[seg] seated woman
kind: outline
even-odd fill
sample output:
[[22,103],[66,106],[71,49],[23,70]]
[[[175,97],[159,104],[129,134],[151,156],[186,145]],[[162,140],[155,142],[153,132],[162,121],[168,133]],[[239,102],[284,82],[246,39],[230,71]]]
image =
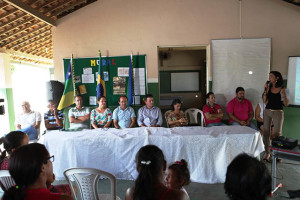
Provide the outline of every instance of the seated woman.
[[[16,149],[29,143],[29,139],[27,134],[23,132],[19,131],[12,131],[5,136],[0,139],[0,144],[4,143],[3,144],[5,150],[1,153],[0,160],[0,170],[8,170],[8,165],[10,156]],[[65,184],[52,186],[51,183],[53,183],[55,179],[54,173],[52,179],[49,179],[47,183],[47,187],[51,192],[58,193],[65,193],[71,195],[71,191],[69,187],[69,185]],[[0,185],[3,190],[4,190],[1,183],[0,181]],[[8,155],[5,154],[7,153]]]
[[265,200],[271,192],[271,177],[264,163],[260,162],[255,158],[251,157],[246,154],[240,154],[231,162],[227,169],[226,178],[224,186],[225,191],[230,200]]
[[138,152],[136,156],[136,164],[137,164],[136,168],[139,174],[135,182],[135,186],[128,189],[125,196],[125,200],[131,200],[135,199],[144,200],[154,200],[152,199],[158,200],[162,199],[163,200],[188,200],[189,198],[184,191],[171,189],[164,185],[164,172],[166,169],[166,162],[164,158],[163,152],[157,147],[153,145],[148,145],[141,148]]
[[178,99],[174,99],[171,105],[171,107],[172,111],[168,113],[167,119],[167,123],[168,123],[170,128],[175,127],[188,125],[188,121],[184,113],[181,109],[182,105],[182,102]]
[[112,120],[112,113],[110,109],[105,106],[107,106],[106,101],[106,97],[102,96],[103,97],[98,98],[97,102],[99,106],[98,107],[98,108],[92,110],[91,112],[90,119],[92,128],[96,129],[99,128],[107,128],[111,126]]
[[14,151],[10,157],[9,166],[9,171],[17,186],[12,187],[3,194],[3,200],[19,199],[22,200],[39,200],[43,199],[60,200],[70,200],[73,198],[70,196],[65,194],[51,193],[46,187],[46,182],[53,178],[53,170],[52,161],[54,160],[54,156],[50,156],[47,150],[44,145],[37,143],[32,143],[18,148]]

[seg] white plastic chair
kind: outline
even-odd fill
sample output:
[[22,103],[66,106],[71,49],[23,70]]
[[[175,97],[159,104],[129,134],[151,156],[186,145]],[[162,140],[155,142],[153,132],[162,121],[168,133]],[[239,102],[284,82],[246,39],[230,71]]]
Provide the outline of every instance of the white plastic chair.
[[186,110],[185,113],[186,117],[188,118],[189,115],[189,124],[198,124],[198,120],[197,117],[199,112],[201,116],[201,126],[205,126],[205,121],[203,113],[200,109],[194,108],[190,108]]
[[[71,189],[73,198],[77,200],[77,197],[75,193],[73,185],[75,186],[74,182],[70,181],[73,180],[75,181],[77,188],[77,192],[79,196],[80,194],[81,200],[105,200],[103,199],[115,200],[120,199],[120,198],[116,196],[116,179],[114,175],[110,173],[101,170],[90,168],[71,168],[64,171],[64,175],[69,184],[69,185]],[[103,176],[107,177],[110,181],[110,187],[111,193],[109,194],[98,194],[98,182],[101,176]]]
[[165,112],[164,116],[167,124],[167,128],[169,128],[168,119],[168,117],[169,113],[173,110],[169,110]]
[[15,181],[12,178],[8,170],[0,170],[0,181],[2,184],[6,192],[6,190],[7,190],[14,185],[15,185]]

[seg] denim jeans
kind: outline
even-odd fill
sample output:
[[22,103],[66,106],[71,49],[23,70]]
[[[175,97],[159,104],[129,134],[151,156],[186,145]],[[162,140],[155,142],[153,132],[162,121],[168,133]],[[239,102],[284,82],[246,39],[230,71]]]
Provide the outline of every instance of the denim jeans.
[[214,122],[216,123],[211,123],[206,126],[206,127],[219,126],[226,126],[226,124],[219,122]]

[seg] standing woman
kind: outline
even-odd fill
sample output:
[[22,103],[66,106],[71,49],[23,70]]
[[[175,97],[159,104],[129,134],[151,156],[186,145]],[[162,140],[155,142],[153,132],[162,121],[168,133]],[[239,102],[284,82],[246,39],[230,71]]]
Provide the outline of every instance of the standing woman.
[[175,127],[188,125],[188,121],[183,111],[182,110],[182,102],[178,99],[174,99],[171,105],[171,107],[172,111],[168,113],[167,119],[167,123],[168,123],[170,128]]
[[103,97],[98,98],[97,102],[99,106],[98,107],[98,108],[92,110],[90,117],[91,124],[92,128],[96,129],[99,128],[108,128],[111,126],[112,120],[112,113],[110,109],[106,107],[107,105],[106,101],[106,97],[102,96]]
[[269,74],[269,84],[265,83],[265,90],[263,98],[264,102],[266,105],[266,107],[264,111],[263,121],[264,125],[264,139],[266,155],[264,158],[265,161],[269,161],[270,157],[270,152],[269,148],[270,144],[271,126],[272,121],[273,121],[274,127],[274,133],[275,137],[278,136],[282,135],[282,128],[284,117],[283,106],[288,106],[289,102],[286,95],[286,91],[284,87],[283,86],[283,79],[281,73],[277,71],[271,71]]

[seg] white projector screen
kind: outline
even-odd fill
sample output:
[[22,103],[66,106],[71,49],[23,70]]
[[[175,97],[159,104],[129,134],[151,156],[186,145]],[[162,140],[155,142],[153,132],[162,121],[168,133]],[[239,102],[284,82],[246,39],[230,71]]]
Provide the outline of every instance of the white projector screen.
[[300,105],[300,56],[297,56],[293,57],[289,57],[288,76],[287,83],[287,87],[289,90],[289,103],[292,105]]
[[172,73],[171,74],[171,92],[176,92],[195,91],[199,91],[199,72],[174,72]]
[[270,69],[271,41],[270,37],[260,39],[239,39],[217,40],[212,40],[212,87],[216,97],[216,102],[221,105],[222,109],[225,109],[228,102],[235,97],[235,89],[240,86],[245,89],[245,97],[251,101],[254,107],[258,102],[262,101],[262,94],[264,90],[264,85],[267,80]]

